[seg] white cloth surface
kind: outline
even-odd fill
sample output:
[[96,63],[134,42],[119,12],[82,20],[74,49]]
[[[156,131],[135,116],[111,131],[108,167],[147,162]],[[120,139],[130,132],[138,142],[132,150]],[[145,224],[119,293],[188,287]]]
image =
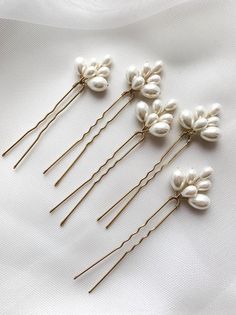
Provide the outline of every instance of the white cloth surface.
[[[8,156],[1,160],[0,193],[0,275],[0,314],[165,314],[199,314],[230,315],[236,312],[236,252],[235,248],[236,230],[235,199],[236,147],[235,136],[236,98],[235,93],[236,71],[236,1],[230,1],[70,1],[13,1],[0,1],[0,76],[1,114],[0,118],[1,152],[42,117],[74,82],[73,61],[76,56],[102,58],[107,52],[113,56],[114,63],[108,91],[99,96],[87,91],[68,109],[48,131],[30,155],[15,172],[11,167],[33,138],[29,138]],[[222,121],[222,139],[215,145],[207,144],[202,141],[196,141],[170,166],[144,189],[110,230],[104,230],[104,224],[96,223],[96,218],[142,177],[179,133],[176,122],[166,141],[148,139],[145,143],[110,172],[62,230],[59,226],[60,220],[79,197],[81,193],[71,202],[62,207],[52,216],[47,212],[68,193],[91,174],[138,125],[134,116],[134,105],[130,106],[98,139],[74,170],[57,189],[52,184],[66,167],[65,161],[48,176],[44,177],[41,172],[92,124],[98,115],[126,88],[125,71],[129,64],[140,66],[147,60],[153,62],[161,58],[165,63],[162,87],[162,100],[176,98],[179,102],[179,109],[220,102],[223,106]],[[210,210],[200,214],[184,204],[154,233],[123,261],[105,281],[90,296],[87,291],[111,265],[115,258],[109,260],[77,281],[73,281],[73,276],[118,244],[138,227],[171,193],[169,178],[175,166],[201,168],[210,164],[215,170],[213,187],[209,193],[212,203]],[[67,159],[67,163],[79,152],[79,148]]]

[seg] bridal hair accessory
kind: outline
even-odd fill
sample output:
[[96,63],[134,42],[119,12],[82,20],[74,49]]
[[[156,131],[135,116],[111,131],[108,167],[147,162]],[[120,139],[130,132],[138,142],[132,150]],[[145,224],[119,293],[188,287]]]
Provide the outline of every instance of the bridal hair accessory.
[[152,109],[150,110],[148,104],[142,101],[138,102],[136,106],[136,116],[141,124],[141,130],[137,131],[122,144],[112,155],[105,163],[100,166],[96,172],[94,172],[90,178],[84,182],[65,198],[56,206],[49,212],[55,211],[62,204],[69,199],[77,192],[86,185],[90,183],[105,167],[110,162],[114,159],[117,153],[131,142],[135,137],[139,136],[139,140],[124,153],[120,158],[115,160],[111,166],[96,179],[92,185],[65,218],[61,223],[61,227],[67,221],[72,214],[87,197],[94,188],[108,172],[112,169],[135,148],[145,139],[147,134],[150,134],[156,137],[163,137],[167,135],[170,130],[170,127],[174,118],[172,113],[176,108],[176,101],[172,99],[166,105],[162,105],[161,101],[157,99],[152,102]]
[[[1,155],[4,156],[17,146],[24,138],[32,132],[38,129],[43,125],[45,126],[38,134],[36,138],[26,151],[14,166],[13,168],[15,169],[27,155],[41,138],[43,134],[56,119],[72,102],[75,98],[81,94],[86,87],[96,92],[101,92],[107,89],[108,85],[107,79],[110,75],[111,59],[110,55],[106,55],[103,61],[99,63],[93,58],[89,64],[85,62],[84,58],[80,57],[75,59],[75,64],[76,70],[78,74],[79,79],[71,88],[56,104],[53,109],[42,118],[34,127],[29,130],[23,135],[9,148]],[[64,106],[59,106],[74,92],[75,90],[75,94],[68,100]]]
[[[122,251],[124,247],[128,247],[131,249],[126,249],[118,260],[94,286],[90,289],[89,293],[91,293],[115,268],[122,260],[147,238],[177,209],[184,200],[188,202],[190,206],[198,210],[206,210],[210,205],[210,199],[206,194],[212,185],[210,177],[213,171],[212,167],[207,167],[198,175],[195,169],[190,169],[185,174],[182,170],[178,169],[174,172],[171,181],[171,185],[175,193],[164,202],[159,209],[156,210],[140,227],[118,246],[86,269],[73,278],[78,278],[114,253]],[[171,210],[156,224],[151,222],[161,210],[171,203],[174,203]],[[152,227],[148,226],[152,224]]]
[[[161,81],[160,73],[161,73],[163,65],[162,61],[157,61],[152,68],[149,63],[145,62],[141,71],[140,71],[134,66],[130,66],[127,71],[126,76],[129,89],[123,92],[120,97],[111,104],[111,106],[106,110],[103,113],[89,129],[83,134],[81,138],[74,143],[59,157],[44,171],[44,174],[48,173],[54,166],[58,163],[73,149],[84,140],[84,139],[92,130],[99,122],[103,120],[108,112],[114,109],[114,108],[121,99],[128,97],[128,99],[122,107],[115,113],[113,115],[98,131],[92,138],[84,147],[60,177],[55,184],[56,187],[69,172],[79,160],[83,155],[88,148],[107,126],[118,117],[118,116],[132,101],[136,96],[137,92],[147,99],[155,99],[159,96],[161,91],[159,85]],[[143,131],[137,133],[131,137],[130,141],[137,136],[142,136],[147,131]],[[145,112],[145,108],[140,110],[140,114]],[[157,129],[155,133],[158,133]],[[161,127],[159,125],[159,130]]]
[[[175,142],[170,146],[162,157],[144,177],[97,219],[98,222],[103,219],[115,209],[123,203],[124,203],[113,217],[106,226],[108,229],[124,211],[131,202],[140,191],[159,173],[167,166],[184,150],[188,147],[194,137],[198,135],[206,141],[211,142],[215,142],[219,139],[220,133],[219,122],[220,120],[218,116],[221,108],[221,105],[217,103],[213,103],[209,110],[207,110],[202,106],[197,106],[193,112],[189,110],[184,110],[180,113],[179,120],[181,126],[183,131]],[[183,144],[179,148],[177,151],[175,151],[181,143],[183,139],[185,139]]]

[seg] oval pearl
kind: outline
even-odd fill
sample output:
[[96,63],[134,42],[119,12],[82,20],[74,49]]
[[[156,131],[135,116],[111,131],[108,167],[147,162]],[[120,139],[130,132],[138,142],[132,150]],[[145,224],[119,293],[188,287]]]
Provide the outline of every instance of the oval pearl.
[[210,126],[214,126],[218,127],[219,125],[219,121],[220,121],[219,117],[215,116],[211,116],[213,117],[210,117],[206,120],[208,120],[208,125]]
[[108,85],[108,84],[105,78],[104,78],[100,76],[95,76],[97,77],[93,77],[93,78],[88,80],[87,83],[88,87],[92,90],[97,92],[101,92],[105,90],[106,90],[106,89]]
[[150,76],[147,80],[148,83],[152,82],[158,84],[161,82],[161,77],[159,75],[155,74],[154,74]]
[[165,122],[158,122],[154,124],[150,127],[149,132],[153,135],[159,137],[163,137],[169,132],[170,128],[170,126]]
[[219,114],[219,113],[221,109],[221,105],[219,103],[216,103],[212,104],[210,109],[209,111],[209,115],[214,116],[218,114]]
[[96,75],[96,68],[94,66],[91,66],[87,67],[83,74],[85,78],[90,78]]
[[214,142],[217,141],[220,135],[220,129],[218,127],[212,126],[210,126],[205,129],[201,131],[200,136],[205,140],[210,142]]
[[149,128],[150,126],[157,122],[159,117],[158,116],[156,113],[153,113],[149,114],[146,118],[145,122],[145,126]]
[[200,130],[204,129],[207,125],[208,123],[207,119],[203,117],[199,117],[193,124],[193,129],[197,131]]
[[151,71],[151,68],[148,62],[145,62],[143,66],[143,68],[141,72],[142,76],[144,76],[144,77],[149,75]]
[[141,101],[139,101],[136,106],[136,115],[137,119],[141,122],[144,122],[146,119],[147,118],[149,109],[147,104],[145,102]]
[[167,122],[169,124],[171,124],[173,120],[173,115],[169,113],[166,113],[160,116],[160,120]]
[[80,74],[82,74],[83,68],[85,65],[85,59],[82,57],[77,57],[75,60],[75,66],[77,70]]
[[180,169],[176,169],[173,174],[171,180],[171,184],[172,188],[176,191],[180,191],[183,187],[185,183],[185,179],[186,179],[184,174]]
[[112,63],[112,59],[110,55],[108,53],[104,58],[102,62],[102,65],[105,66],[110,66]]
[[158,97],[160,93],[160,89],[159,86],[158,86],[154,83],[150,83],[146,84],[142,87],[141,92],[143,96],[148,98],[151,99],[156,98]]
[[196,185],[199,191],[205,191],[209,190],[212,184],[210,180],[208,179],[203,179],[205,180],[200,180],[199,183],[198,181]]
[[192,185],[188,185],[190,186],[185,187],[183,191],[181,193],[182,196],[186,198],[195,197],[197,194],[197,190],[196,186]]
[[186,180],[189,185],[192,185],[196,179],[197,177],[197,173],[195,169],[191,168],[188,172],[186,176]]
[[131,87],[132,87],[133,90],[139,90],[141,89],[145,82],[144,78],[141,76],[137,76],[133,78]]
[[165,110],[168,112],[170,111],[174,111],[176,109],[177,105],[177,101],[174,99],[172,99],[169,101],[168,102],[165,106]]
[[206,111],[204,107],[202,106],[197,106],[195,109],[195,114],[196,118],[203,117],[206,115]]
[[152,73],[153,73],[157,74],[161,72],[163,67],[163,63],[160,59],[159,61],[156,61],[153,68],[152,69]]
[[153,101],[152,106],[153,111],[158,114],[161,112],[162,112],[162,102],[158,99],[157,99]]
[[188,202],[193,208],[201,210],[205,210],[205,209],[209,208],[210,204],[210,200],[208,196],[203,194],[197,194],[195,197],[191,198],[188,199]]
[[126,78],[129,84],[131,84],[134,77],[139,75],[139,72],[135,66],[131,65],[127,70],[126,74]]
[[104,77],[108,77],[110,74],[110,69],[108,67],[102,66],[102,67],[98,69],[97,74],[100,76]]
[[202,178],[207,178],[211,176],[213,172],[213,168],[209,166],[207,167],[205,167],[201,173],[200,176]]
[[187,129],[191,129],[192,128],[193,116],[192,112],[188,110],[183,110],[180,115],[180,119],[179,117],[180,123],[183,127]]

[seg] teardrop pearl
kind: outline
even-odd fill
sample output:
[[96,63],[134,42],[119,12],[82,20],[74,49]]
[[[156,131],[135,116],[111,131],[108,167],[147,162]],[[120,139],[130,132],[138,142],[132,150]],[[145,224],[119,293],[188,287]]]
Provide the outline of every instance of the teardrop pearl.
[[197,190],[196,186],[192,185],[188,185],[190,186],[185,187],[183,191],[181,193],[182,196],[186,198],[195,197],[197,194]]
[[91,61],[90,66],[92,66],[96,67],[98,64],[97,59],[96,58],[92,58]]
[[174,99],[172,99],[169,101],[168,102],[165,106],[165,110],[168,112],[170,111],[174,111],[176,109],[177,105],[177,101]]
[[141,72],[142,76],[146,77],[147,76],[150,74],[151,70],[151,68],[148,62],[145,62],[143,66],[143,68]]
[[152,104],[152,108],[155,113],[160,114],[158,113],[162,112],[162,103],[159,99],[155,99]]
[[192,112],[188,110],[183,110],[180,115],[180,119],[179,117],[180,123],[183,127],[187,129],[191,129],[192,128],[193,116]]
[[188,172],[186,178],[187,183],[190,185],[192,185],[195,181],[197,177],[197,173],[195,169],[191,168]]
[[169,113],[166,113],[160,116],[160,120],[163,121],[168,122],[166,123],[171,124],[173,120],[173,115]]
[[221,109],[221,105],[218,103],[214,103],[213,105],[212,103],[209,113],[209,115],[213,116],[218,115]]
[[108,66],[107,67],[111,65],[112,63],[112,59],[110,55],[108,53],[104,58],[103,62],[102,60],[102,65],[104,66]]
[[96,75],[96,68],[94,66],[91,66],[87,67],[83,74],[85,78],[90,78]]
[[147,118],[148,114],[148,110],[149,110],[148,106],[145,102],[141,101],[139,101],[136,106],[136,115],[137,119],[141,122],[144,122]]
[[108,67],[102,66],[102,67],[98,69],[97,74],[98,75],[106,78],[107,77],[108,77],[110,73],[110,69]]
[[158,61],[156,61],[153,68],[152,69],[152,73],[159,74],[162,70],[163,66],[163,62],[160,60]]
[[199,191],[206,191],[210,189],[212,184],[210,180],[209,179],[205,179],[203,180],[202,180],[198,182],[197,183],[196,185]]
[[161,82],[161,77],[159,75],[155,74],[153,75],[151,75],[147,80],[148,83],[152,82],[158,84]]
[[127,70],[126,75],[127,80],[129,84],[131,84],[134,77],[139,75],[139,72],[135,66],[131,65]]
[[185,183],[185,179],[186,179],[184,174],[180,169],[176,169],[173,174],[171,180],[171,184],[172,188],[176,191],[180,191],[183,187]]
[[158,122],[154,124],[150,127],[149,132],[153,135],[157,137],[163,137],[169,132],[170,128],[169,124],[168,124],[165,122]]
[[206,111],[204,107],[202,106],[197,106],[195,109],[196,114],[196,118],[203,117],[205,117],[206,113]]
[[132,85],[131,85],[133,90],[140,90],[144,84],[145,82],[144,78],[141,76],[136,76],[138,77],[134,77],[132,81]]
[[207,119],[203,117],[199,117],[193,124],[193,129],[197,131],[200,130],[204,129],[207,125],[208,123]]
[[207,119],[208,121],[208,125],[210,126],[214,126],[218,127],[219,125],[220,120],[219,117],[215,116],[212,116]]
[[188,199],[188,203],[194,208],[200,210],[206,210],[210,205],[210,200],[208,196],[203,194],[197,194],[195,197],[191,198]]
[[106,90],[106,89],[108,85],[108,84],[105,78],[104,78],[100,76],[95,76],[97,77],[93,77],[93,78],[88,80],[87,83],[88,87],[92,90],[97,92],[101,92],[105,90]]
[[85,66],[85,59],[82,57],[77,57],[75,60],[75,66],[78,72],[78,73],[82,74],[83,67]]
[[141,92],[143,96],[148,98],[151,99],[156,98],[158,97],[160,93],[160,89],[159,86],[158,86],[154,83],[150,83],[146,84],[142,87]]
[[213,172],[213,168],[209,166],[207,167],[205,167],[201,173],[200,176],[202,178],[207,178],[211,176]]
[[152,113],[148,115],[145,121],[145,126],[149,128],[149,127],[158,121],[158,115],[156,113]]
[[214,142],[217,141],[220,135],[220,129],[218,127],[210,126],[205,129],[201,131],[200,136],[205,140],[210,142]]

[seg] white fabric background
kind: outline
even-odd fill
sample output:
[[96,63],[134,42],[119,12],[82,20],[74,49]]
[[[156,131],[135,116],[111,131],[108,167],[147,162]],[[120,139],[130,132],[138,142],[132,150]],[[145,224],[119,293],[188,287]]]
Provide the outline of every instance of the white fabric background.
[[[235,250],[236,224],[235,207],[235,160],[236,156],[235,133],[236,32],[235,23],[236,1],[74,1],[12,1],[0,1],[0,75],[1,115],[0,119],[1,153],[51,107],[74,82],[73,61],[77,55],[102,58],[108,52],[115,58],[109,89],[104,96],[96,96],[87,90],[50,129],[30,156],[18,170],[13,172],[11,167],[33,138],[30,137],[9,156],[1,160],[0,193],[0,237],[1,241],[0,260],[0,314],[129,314],[235,314],[236,305]],[[95,119],[126,87],[124,76],[128,64],[140,65],[147,60],[151,62],[161,58],[165,63],[162,93],[164,101],[174,97],[178,99],[180,108],[208,105],[216,101],[223,104],[221,141],[214,146],[196,140],[189,149],[176,160],[175,166],[200,168],[210,164],[215,170],[214,186],[210,192],[212,205],[208,212],[200,214],[184,205],[157,231],[131,254],[91,296],[86,292],[111,264],[114,258],[75,282],[72,277],[102,255],[117,245],[140,225],[148,215],[170,195],[169,178],[174,166],[170,166],[143,191],[111,230],[107,231],[94,220],[101,213],[145,173],[179,132],[175,126],[166,141],[155,141],[150,139],[110,173],[91,195],[63,230],[57,224],[73,203],[68,204],[51,217],[48,213],[49,209],[91,173],[137,126],[133,105],[101,136],[73,172],[58,189],[54,189],[52,184],[64,168],[65,164],[47,177],[43,177],[42,170],[84,131]]]

